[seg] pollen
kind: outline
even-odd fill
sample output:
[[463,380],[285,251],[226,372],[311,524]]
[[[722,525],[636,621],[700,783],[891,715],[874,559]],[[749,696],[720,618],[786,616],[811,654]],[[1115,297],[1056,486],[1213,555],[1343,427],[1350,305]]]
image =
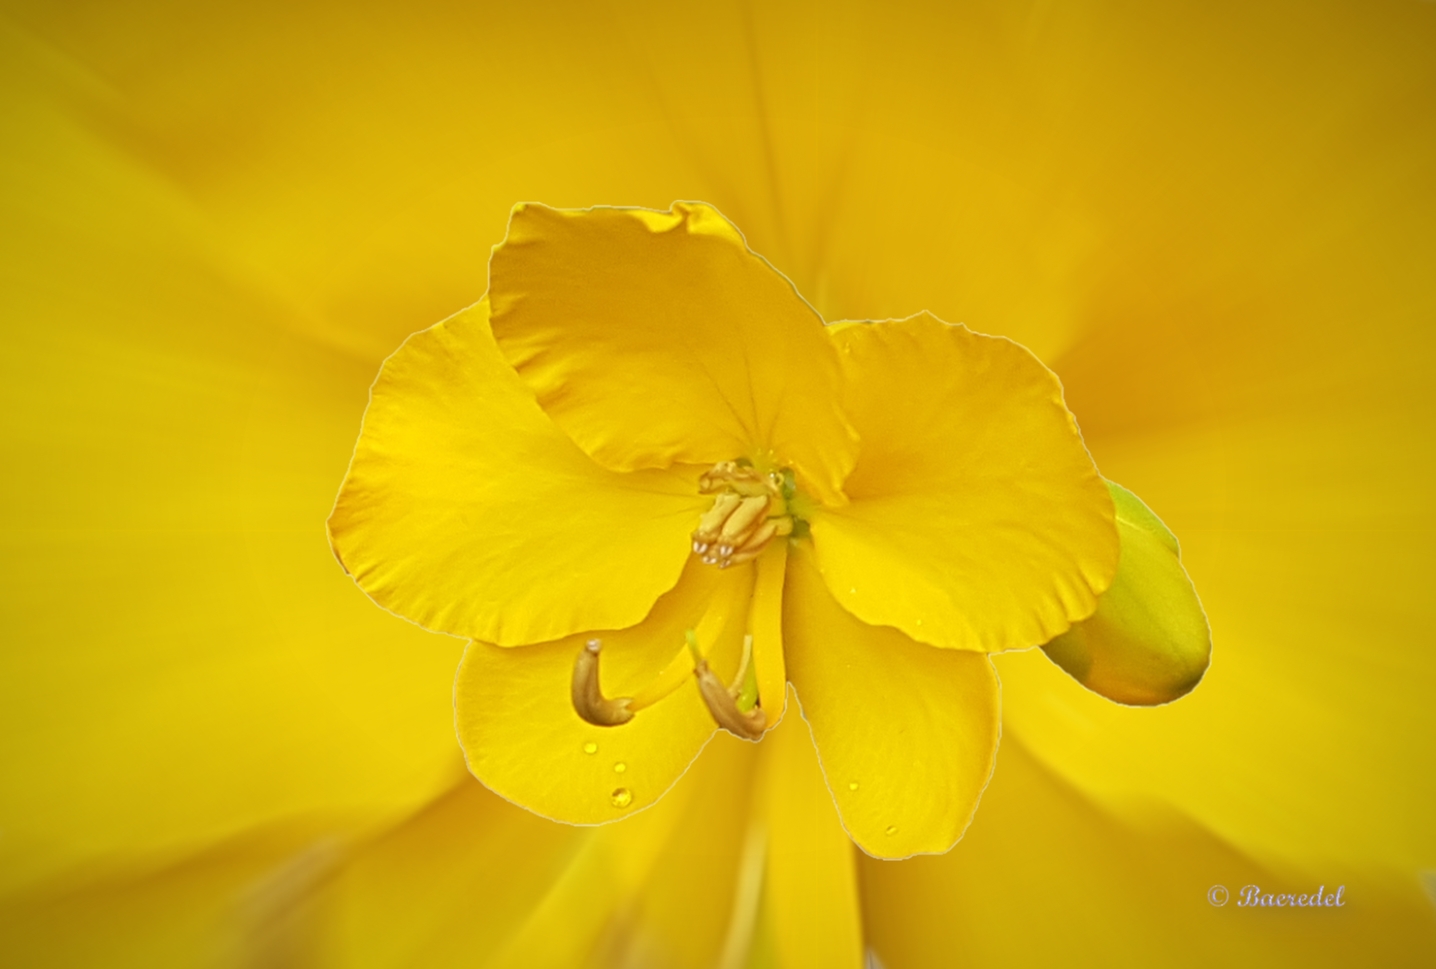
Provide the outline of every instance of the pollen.
[[704,514],[692,535],[693,552],[701,556],[704,563],[724,568],[750,561],[758,556],[775,537],[792,534],[794,519],[787,506],[793,492],[792,473],[787,470],[763,472],[748,464],[728,460],[717,464],[699,479],[699,493],[715,495],[713,506]]

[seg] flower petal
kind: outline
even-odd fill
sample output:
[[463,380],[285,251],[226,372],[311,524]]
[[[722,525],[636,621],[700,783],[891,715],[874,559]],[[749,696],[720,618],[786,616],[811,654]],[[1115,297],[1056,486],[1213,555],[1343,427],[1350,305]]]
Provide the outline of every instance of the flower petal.
[[[200,208],[188,183],[137,145],[155,101],[137,93],[121,105],[88,48],[7,16],[0,28],[0,348],[0,428],[7,464],[0,513],[5,607],[0,664],[0,895],[11,900],[42,886],[159,867],[263,825],[334,820],[344,830],[409,810],[448,785],[458,767],[447,701],[462,644],[434,638],[373,608],[338,571],[319,530],[352,449],[353,424],[375,365],[294,335],[295,307],[276,292],[258,254],[241,248],[214,210]],[[118,889],[127,907],[45,932],[50,948],[30,959],[0,939],[0,963],[161,966],[159,951],[134,952],[143,908],[163,920],[169,905]],[[161,62],[176,48],[157,44],[152,78],[174,77]],[[188,933],[197,923],[175,908],[169,928]],[[143,44],[136,35],[105,31],[106,44]],[[128,24],[153,23],[144,13],[110,10]]]
[[799,549],[794,554],[785,606],[785,633],[789,671],[822,761],[823,769],[845,827],[859,847],[875,857],[892,858],[947,851],[965,831],[993,769],[1000,733],[998,681],[989,657],[971,651],[942,650],[916,643],[894,629],[865,625],[835,602],[807,551]]
[[1174,536],[1137,496],[1109,480],[1108,487],[1115,503],[1122,550],[1118,571],[1110,588],[1099,598],[1096,613],[1043,647],[1049,658],[1090,689],[1110,699],[1133,705],[1153,705],[1168,702],[1188,693],[1200,681],[1208,665],[1211,649],[1210,627],[1193,586],[1179,560],[1179,547]]
[[811,739],[795,718],[789,718],[766,737],[759,749],[762,758],[755,793],[756,814],[766,832],[767,860],[764,900],[777,966],[814,966],[856,969],[863,964],[862,931],[855,851],[836,818]]
[[[662,803],[623,824],[586,829],[542,899],[514,924],[507,942],[486,961],[451,963],[498,967],[661,966],[665,969],[707,969],[734,964],[722,961],[739,858],[748,813],[749,777],[756,747],[720,735]],[[483,868],[491,882],[494,868]]]
[[[1125,811],[1084,795],[1020,741],[1004,742],[1001,761],[978,816],[959,848],[946,855],[895,865],[859,858],[867,941],[889,969],[932,966],[1070,966],[1133,967],[1427,965],[1436,964],[1436,934],[1429,901],[1413,872],[1347,868],[1333,877],[1334,864],[1324,858],[1312,869],[1260,861],[1189,817],[1151,800],[1126,801]],[[1345,882],[1345,907],[1284,911],[1240,908],[1242,886],[1258,884],[1264,892],[1333,893]],[[1217,886],[1227,889],[1226,906],[1211,904],[1208,893]]]
[[845,486],[852,503],[840,509],[821,509],[811,521],[817,563],[838,603],[868,624],[894,626],[915,639],[936,646],[991,651],[1038,646],[1090,614],[1116,569],[1118,550],[1112,503],[1064,403],[1057,378],[1020,345],[921,315],[902,320],[837,326],[831,331],[842,352],[846,379],[845,407],[863,442],[859,460]]
[[173,850],[140,860],[107,858],[108,864],[74,870],[29,891],[0,895],[0,949],[8,966],[170,969],[199,966],[268,966],[297,964],[288,958],[302,934],[294,923],[301,921],[306,892],[330,872],[341,838],[338,832],[317,838],[313,825],[289,822],[251,830],[176,857]]
[[748,249],[742,235],[711,206],[693,203],[675,203],[669,212],[637,209],[556,210],[534,204],[515,207],[504,243],[495,249],[489,270],[494,332],[501,350],[537,394],[540,405],[595,461],[618,470],[664,467],[674,462],[710,464],[769,451],[796,471],[814,493],[833,501],[854,459],[855,443],[839,409],[840,367],[821,320],[782,274]]
[[315,893],[314,904],[326,916],[318,925],[318,949],[304,965],[363,966],[369,969],[443,965],[482,966],[549,896],[583,850],[591,830],[553,824],[501,800],[466,774],[448,792],[378,836],[353,844],[336,871],[328,872]]
[[506,649],[479,642],[469,644],[454,687],[457,730],[471,771],[494,792],[543,816],[571,823],[597,824],[628,816],[657,801],[686,769],[717,728],[690,676],[670,695],[641,710],[626,724],[602,728],[581,720],[572,707],[570,684],[575,660],[588,638],[601,638],[600,678],[605,694],[612,697],[635,695],[685,650],[685,630],[694,629],[712,609],[721,612],[719,637],[707,653],[716,672],[727,681],[736,673],[752,580],[752,569],[715,570],[692,559],[677,587],[659,599],[651,614],[639,625],[615,632],[590,632],[535,646]]
[[387,360],[373,388],[359,443],[329,524],[333,547],[348,571],[376,602],[429,628],[504,645],[548,641],[586,629],[623,628],[641,620],[661,593],[672,588],[689,554],[688,534],[706,502],[697,495],[695,476],[676,469],[621,475],[595,465],[554,427],[497,352],[487,326],[487,304],[481,303],[412,337]]

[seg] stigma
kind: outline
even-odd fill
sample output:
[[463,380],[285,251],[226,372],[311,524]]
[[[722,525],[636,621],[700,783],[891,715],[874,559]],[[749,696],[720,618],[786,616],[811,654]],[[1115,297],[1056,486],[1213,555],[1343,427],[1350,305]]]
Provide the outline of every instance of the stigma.
[[793,474],[787,470],[763,472],[746,463],[727,461],[716,465],[699,478],[699,493],[715,495],[713,506],[704,514],[692,535],[693,552],[701,556],[704,563],[724,568],[754,560],[774,538],[792,534],[795,520],[787,507],[793,493]]

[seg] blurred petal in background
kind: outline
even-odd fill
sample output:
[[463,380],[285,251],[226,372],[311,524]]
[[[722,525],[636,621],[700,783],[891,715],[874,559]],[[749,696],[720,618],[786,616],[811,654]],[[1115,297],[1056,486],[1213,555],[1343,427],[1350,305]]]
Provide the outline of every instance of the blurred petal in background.
[[[0,415],[5,437],[0,744],[0,949],[25,966],[859,966],[869,948],[889,968],[957,965],[1429,964],[1436,956],[1436,825],[1436,617],[1433,613],[1436,285],[1436,5],[1418,2],[813,4],[673,5],[11,3],[0,21]],[[379,361],[407,335],[478,299],[512,203],[667,205],[676,198],[711,201],[830,319],[934,315],[1024,342],[1058,372],[1101,470],[1142,497],[1175,531],[1214,630],[1214,664],[1200,688],[1170,708],[1124,709],[1085,692],[1037,651],[1001,657],[1005,735],[994,780],[965,839],[950,855],[888,864],[858,856],[838,825],[798,719],[757,748],[720,741],[665,801],[620,826],[554,826],[496,799],[464,774],[453,732],[450,691],[462,647],[374,609],[332,560],[323,531]],[[1290,893],[1347,885],[1341,910],[1255,911],[1209,905],[1208,888],[1252,884]]]

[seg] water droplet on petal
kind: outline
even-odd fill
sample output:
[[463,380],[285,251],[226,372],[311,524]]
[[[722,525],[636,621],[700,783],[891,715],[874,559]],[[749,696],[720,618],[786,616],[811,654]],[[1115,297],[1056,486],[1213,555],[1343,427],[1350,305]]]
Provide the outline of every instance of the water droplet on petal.
[[856,781],[851,781],[848,786],[850,791],[856,791],[859,787],[859,783]]
[[630,790],[626,788],[621,787],[614,790],[611,795],[611,802],[615,807],[624,808],[628,806],[632,800],[632,794]]
[[627,767],[626,763],[619,761],[612,766],[615,773],[623,773],[626,771]]
[[592,755],[597,753],[598,745],[594,742],[590,741],[583,745],[583,750],[585,754]]
[[898,827],[894,825],[890,825],[885,829],[885,834],[889,836],[895,835],[898,831]]

